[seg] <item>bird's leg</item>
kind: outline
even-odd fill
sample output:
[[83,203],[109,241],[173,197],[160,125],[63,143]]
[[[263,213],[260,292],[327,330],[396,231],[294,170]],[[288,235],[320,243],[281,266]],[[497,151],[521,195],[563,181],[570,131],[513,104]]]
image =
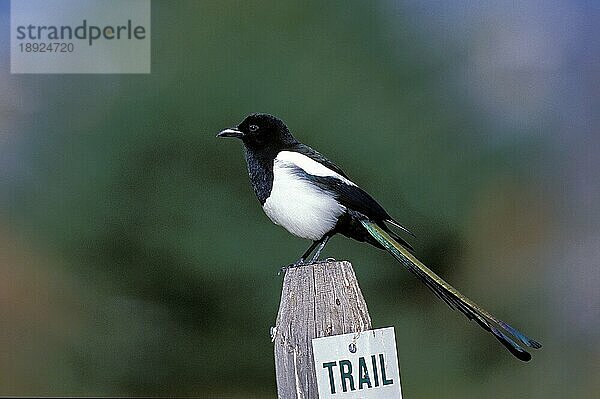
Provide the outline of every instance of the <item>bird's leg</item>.
[[306,259],[313,251],[321,241],[313,241],[313,242],[310,246],[300,258],[292,265],[296,266],[299,266],[303,265]]
[[281,268],[279,273],[277,274],[280,274],[290,268],[298,267],[304,265],[306,259],[320,243],[322,241],[314,241],[311,245],[299,259],[293,263],[289,265],[285,266]]
[[310,264],[315,263],[319,258],[320,254],[326,245],[329,240],[331,236],[329,235],[325,235],[319,242],[318,240],[319,246],[315,252],[310,262]]

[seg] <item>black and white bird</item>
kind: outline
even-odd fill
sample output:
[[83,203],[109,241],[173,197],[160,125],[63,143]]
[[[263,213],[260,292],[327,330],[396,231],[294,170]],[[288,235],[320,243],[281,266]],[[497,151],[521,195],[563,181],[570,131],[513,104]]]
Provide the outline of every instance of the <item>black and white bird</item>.
[[283,227],[293,235],[313,241],[308,250],[290,267],[315,263],[329,239],[337,233],[388,251],[401,263],[453,309],[457,309],[492,334],[514,355],[521,360],[528,361],[532,357],[521,345],[538,349],[541,345],[491,314],[463,295],[428,268],[416,258],[410,245],[391,229],[390,225],[410,234],[408,230],[390,216],[386,210],[366,192],[359,187],[337,166],[317,151],[295,139],[283,121],[269,114],[250,114],[236,127],[223,130],[216,137],[237,137],[243,142],[249,175],[253,189],[265,212],[272,222]]

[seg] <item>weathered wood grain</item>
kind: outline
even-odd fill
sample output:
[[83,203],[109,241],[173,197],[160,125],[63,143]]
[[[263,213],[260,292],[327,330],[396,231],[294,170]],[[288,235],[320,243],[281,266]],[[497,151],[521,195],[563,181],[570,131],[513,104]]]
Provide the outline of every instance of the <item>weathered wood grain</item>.
[[371,320],[351,264],[347,261],[319,263],[290,269],[285,273],[279,311],[275,329],[273,334],[278,395],[279,399],[317,399],[318,395],[311,342],[313,338],[356,332],[371,329]]

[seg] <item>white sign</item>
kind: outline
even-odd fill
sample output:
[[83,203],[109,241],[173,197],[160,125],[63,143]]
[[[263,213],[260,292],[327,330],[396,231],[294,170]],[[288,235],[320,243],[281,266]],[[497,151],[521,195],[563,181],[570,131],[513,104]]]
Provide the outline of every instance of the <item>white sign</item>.
[[319,395],[319,399],[401,399],[401,388],[394,329],[390,327],[381,329],[313,339],[312,343]]
[[11,5],[11,73],[150,73],[151,41],[150,21],[151,7],[150,0],[12,0]]

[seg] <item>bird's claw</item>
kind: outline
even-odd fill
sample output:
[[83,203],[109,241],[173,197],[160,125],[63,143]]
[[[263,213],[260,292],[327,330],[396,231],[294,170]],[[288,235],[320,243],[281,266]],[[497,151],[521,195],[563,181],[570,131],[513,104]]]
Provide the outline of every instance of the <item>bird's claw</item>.
[[293,263],[286,266],[282,267],[278,273],[278,275],[282,275],[281,274],[286,272],[289,269],[299,267],[305,265],[305,261],[303,259],[299,259],[299,260]]
[[318,258],[311,260],[312,261],[308,264],[318,264],[327,263],[336,262],[336,259],[332,257],[329,257],[325,259],[318,259]]
[[277,275],[285,274],[286,271],[290,269],[302,266],[309,264],[315,264],[331,262],[336,262],[336,259],[332,257],[329,257],[323,260],[315,259],[314,259],[309,262],[311,263],[307,263],[304,259],[300,259],[297,261],[281,268]]

